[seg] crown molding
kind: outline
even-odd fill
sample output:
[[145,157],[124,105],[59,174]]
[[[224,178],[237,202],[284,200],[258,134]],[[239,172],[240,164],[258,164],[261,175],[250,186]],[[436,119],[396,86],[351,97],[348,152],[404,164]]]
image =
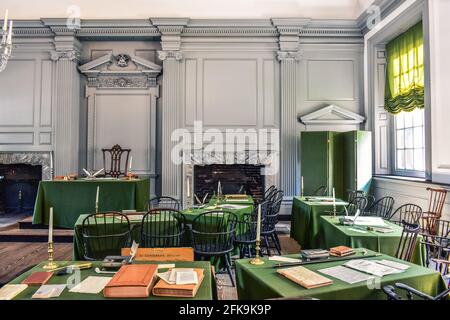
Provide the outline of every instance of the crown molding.
[[397,8],[403,4],[407,0],[374,0],[372,4],[367,8],[363,12],[359,17],[355,20],[360,30],[362,31],[363,35],[370,31],[367,25],[367,19],[370,19],[374,12],[368,12],[367,9],[371,6],[376,6],[380,8],[380,21],[382,20]]

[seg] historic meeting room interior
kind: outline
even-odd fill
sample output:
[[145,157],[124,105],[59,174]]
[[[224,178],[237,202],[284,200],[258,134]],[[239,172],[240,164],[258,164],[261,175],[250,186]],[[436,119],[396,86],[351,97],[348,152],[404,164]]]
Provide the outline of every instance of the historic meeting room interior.
[[[0,300],[127,300],[151,301],[234,300],[265,300],[269,304],[284,300],[449,300],[450,288],[450,102],[450,0],[166,0],[130,0],[123,2],[75,0],[0,0]],[[251,312],[271,313],[268,308]]]

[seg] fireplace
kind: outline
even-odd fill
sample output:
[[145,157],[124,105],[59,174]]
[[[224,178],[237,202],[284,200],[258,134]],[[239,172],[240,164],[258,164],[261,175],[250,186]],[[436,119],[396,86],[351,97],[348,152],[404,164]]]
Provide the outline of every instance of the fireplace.
[[16,164],[0,164],[0,213],[13,214],[32,214],[33,212],[38,186],[42,178],[42,165]]
[[219,180],[222,186],[222,190],[224,194],[246,194],[251,195],[254,199],[261,200],[263,196],[265,188],[265,178],[261,173],[264,166],[262,165],[234,164],[232,165],[221,164],[203,165],[194,166],[194,193],[201,199],[208,194],[207,200],[210,199],[214,192],[217,192],[217,187]]

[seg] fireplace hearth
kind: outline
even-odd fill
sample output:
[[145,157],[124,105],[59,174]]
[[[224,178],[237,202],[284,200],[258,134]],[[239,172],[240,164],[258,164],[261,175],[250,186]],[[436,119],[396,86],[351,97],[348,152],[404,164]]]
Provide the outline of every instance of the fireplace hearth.
[[219,180],[224,194],[246,194],[250,195],[257,200],[261,200],[263,196],[265,188],[265,177],[260,173],[264,167],[263,165],[235,164],[229,165],[223,164],[214,164],[210,165],[198,165],[194,166],[194,192],[201,200],[208,193],[208,201],[216,191]]
[[31,215],[33,211],[39,183],[42,179],[42,165],[16,164],[0,164],[0,214],[27,214]]

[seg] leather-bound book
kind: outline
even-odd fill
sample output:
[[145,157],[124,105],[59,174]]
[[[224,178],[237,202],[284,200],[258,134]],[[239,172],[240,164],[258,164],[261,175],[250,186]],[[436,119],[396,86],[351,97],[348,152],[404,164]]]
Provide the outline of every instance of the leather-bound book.
[[53,274],[53,272],[34,272],[20,283],[25,284],[32,286],[33,285],[42,285],[46,284]]
[[278,273],[307,289],[311,289],[329,285],[333,284],[333,281],[314,272],[302,266],[297,267],[293,267],[284,269],[277,270]]
[[156,280],[157,265],[151,264],[134,264],[122,266],[103,290],[104,296],[108,298],[143,298],[148,297],[151,290]]
[[197,274],[198,284],[186,284],[184,285],[170,284],[165,281],[161,279],[153,288],[152,292],[154,296],[177,297],[195,297],[196,294],[203,280],[204,276],[204,269],[195,268],[194,270]]
[[330,254],[336,256],[342,257],[354,254],[355,253],[354,249],[351,248],[346,246],[337,246],[339,247],[330,248]]

